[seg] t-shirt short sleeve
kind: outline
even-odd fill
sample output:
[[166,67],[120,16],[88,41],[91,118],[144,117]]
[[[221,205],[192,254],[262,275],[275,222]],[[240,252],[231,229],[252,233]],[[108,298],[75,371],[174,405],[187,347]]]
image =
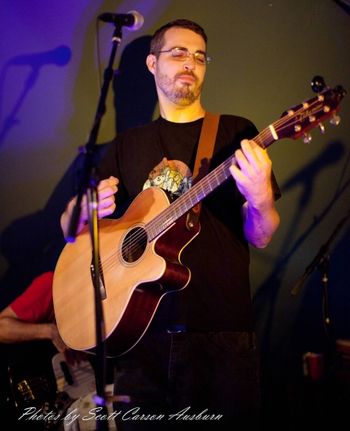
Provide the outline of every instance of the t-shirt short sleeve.
[[12,302],[10,306],[12,309],[20,319],[29,322],[47,322],[52,321],[54,316],[53,309],[52,287],[53,279],[53,272],[46,272],[36,277],[24,292]]

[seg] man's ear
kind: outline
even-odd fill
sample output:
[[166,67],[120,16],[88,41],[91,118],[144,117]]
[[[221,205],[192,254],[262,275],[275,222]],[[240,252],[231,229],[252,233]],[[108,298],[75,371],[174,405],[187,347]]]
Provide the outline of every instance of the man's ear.
[[156,56],[153,54],[149,54],[146,59],[146,64],[148,68],[149,71],[153,74],[155,73],[156,61]]

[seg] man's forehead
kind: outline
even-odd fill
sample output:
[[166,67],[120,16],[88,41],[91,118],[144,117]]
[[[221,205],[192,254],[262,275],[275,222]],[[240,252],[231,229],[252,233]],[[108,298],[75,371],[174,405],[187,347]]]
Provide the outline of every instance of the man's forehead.
[[163,47],[168,44],[177,45],[181,46],[188,47],[188,45],[194,46],[198,49],[205,49],[205,42],[201,35],[191,30],[179,27],[172,27],[165,32],[164,36],[164,40]]

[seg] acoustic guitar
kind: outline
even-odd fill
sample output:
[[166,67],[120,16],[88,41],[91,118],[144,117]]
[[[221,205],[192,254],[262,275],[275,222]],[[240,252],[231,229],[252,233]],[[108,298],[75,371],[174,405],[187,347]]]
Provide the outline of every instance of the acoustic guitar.
[[[121,218],[116,220],[104,219],[99,221],[100,237],[100,287],[105,324],[105,341],[107,356],[119,356],[133,348],[140,340],[149,326],[162,298],[169,293],[179,291],[188,285],[191,275],[190,269],[181,263],[181,252],[200,231],[199,223],[189,230],[186,225],[186,213],[230,177],[229,167],[234,162],[231,156],[208,174],[172,203],[162,189],[153,187],[142,191],[135,199]],[[95,311],[91,245],[89,232],[86,228],[77,238],[75,243],[66,244],[60,256],[54,273],[53,290],[54,307],[58,329],[64,342],[73,349],[94,352],[96,347],[95,334]],[[296,139],[304,135],[305,142],[310,139],[308,132],[316,126],[323,128],[322,121],[331,117],[331,123],[338,124],[339,120],[337,114],[340,102],[346,92],[340,85],[333,89],[327,88],[311,99],[285,111],[280,118],[261,131],[253,140],[264,149],[282,138]]]

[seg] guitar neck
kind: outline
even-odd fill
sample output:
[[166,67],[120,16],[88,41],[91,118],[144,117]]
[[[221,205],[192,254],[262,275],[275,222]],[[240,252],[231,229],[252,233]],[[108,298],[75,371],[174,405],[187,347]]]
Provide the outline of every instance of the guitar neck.
[[[332,89],[327,89],[313,98],[289,109],[282,114],[281,118],[277,120],[261,131],[253,140],[262,148],[266,148],[274,142],[283,138],[289,138],[296,139],[304,134],[307,138],[307,132],[320,124],[321,120],[333,116],[332,124],[339,125],[339,118],[335,115],[339,108],[339,102],[344,96],[346,92],[340,85]],[[155,218],[145,226],[150,241],[155,238],[169,227],[184,214],[207,196],[226,180],[230,175],[229,168],[235,161],[233,156],[226,160],[195,184]]]
[[[167,208],[145,226],[150,242],[179,219],[184,214],[201,201],[218,187],[226,180],[230,177],[229,167],[236,161],[233,155],[223,162],[199,181],[194,184],[189,190],[178,198]],[[276,140],[273,135],[275,134],[273,125],[266,128],[255,137],[254,140],[260,147],[265,148],[272,144]]]

